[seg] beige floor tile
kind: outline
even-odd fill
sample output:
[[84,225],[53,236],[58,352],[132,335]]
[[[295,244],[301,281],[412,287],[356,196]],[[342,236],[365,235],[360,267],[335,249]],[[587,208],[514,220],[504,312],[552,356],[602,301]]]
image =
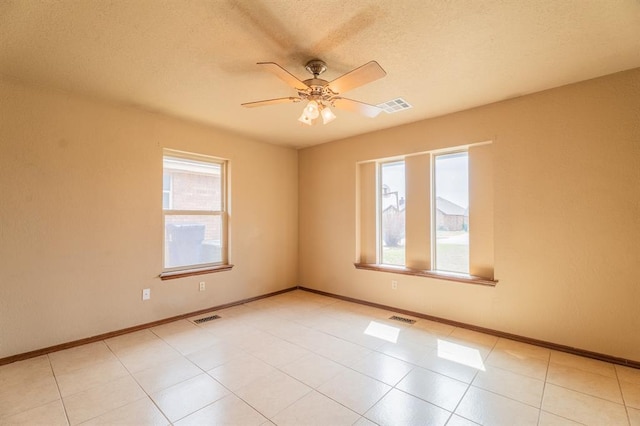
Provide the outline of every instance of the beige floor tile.
[[63,402],[65,406],[69,420],[72,425],[78,424],[133,402],[146,396],[144,392],[130,375],[124,377],[63,398]]
[[129,425],[136,425],[161,426],[170,424],[168,420],[148,397],[147,397],[118,408],[81,424],[84,426],[95,425],[120,425],[124,426]]
[[348,366],[360,360],[372,352],[371,350],[355,344],[336,338],[325,346],[320,347],[316,349],[316,353],[330,359],[343,365]]
[[506,349],[501,349],[495,348],[486,359],[485,364],[496,367],[539,380],[545,380],[548,367],[548,360],[529,356]]
[[212,378],[204,373],[195,377],[158,392],[151,395],[151,397],[166,417],[172,422],[174,422],[228,395],[229,391]]
[[260,413],[267,418],[271,418],[279,412],[301,398],[313,389],[283,373],[276,370],[267,375],[260,378],[243,387],[236,390],[236,394]]
[[640,409],[640,384],[631,383],[623,381],[620,381],[620,384],[624,399],[625,405],[633,408]]
[[627,366],[615,365],[616,372],[618,377],[621,381],[625,381],[631,383],[640,384],[640,369],[628,367]]
[[168,323],[153,327],[150,330],[159,337],[163,339],[173,335],[185,333],[198,330],[199,328],[198,326],[190,321],[184,319],[182,320],[173,321]]
[[337,338],[333,336],[327,335],[327,334],[311,328],[308,332],[296,334],[287,338],[287,341],[291,342],[311,351],[316,351],[320,348],[329,344],[333,343]]
[[456,341],[478,349],[482,352],[483,358],[487,356],[490,351],[494,348],[498,340],[498,337],[471,330],[457,327],[447,337],[448,340]]
[[409,343],[418,346],[437,348],[439,339],[443,339],[445,337],[433,334],[429,332],[424,329],[416,328],[408,328],[410,329],[403,330],[399,333],[397,341],[400,344]]
[[446,425],[449,426],[474,426],[478,425],[478,424],[455,414],[453,414],[449,420]]
[[356,413],[331,399],[315,391],[312,391],[276,415],[273,419],[274,423],[280,426],[321,426],[330,425],[335,426],[348,425],[352,425],[361,417]]
[[155,393],[159,391],[194,377],[204,372],[187,359],[182,357],[178,357],[169,361],[135,373],[133,375],[143,389],[149,394]]
[[545,411],[541,411],[538,426],[578,426],[583,424],[575,421],[558,416]]
[[625,409],[623,405],[588,395],[548,383],[547,382],[543,397],[542,409],[553,414],[581,423],[595,425],[622,425],[627,424],[627,417]]
[[243,305],[238,305],[223,309],[216,312],[218,314],[224,317],[229,317],[234,318],[243,316],[255,312],[255,309],[253,309],[247,304],[241,304]]
[[56,378],[62,398],[114,380],[130,374],[115,356],[111,359],[93,364],[89,364],[83,363],[83,367],[76,369],[70,369],[65,372],[60,374],[56,374]]
[[125,334],[107,339],[104,341],[111,351],[117,355],[122,351],[133,348],[134,349],[145,345],[151,342],[162,340],[149,329],[142,330]]
[[619,384],[617,379],[583,370],[552,363],[549,367],[547,382],[580,392],[622,404],[623,402]]
[[275,368],[256,358],[250,355],[237,358],[227,363],[208,371],[209,375],[231,390],[234,391],[274,371]]
[[231,394],[203,408],[175,423],[175,426],[222,426],[226,425],[257,426],[264,424],[267,419],[235,395]]
[[373,378],[389,385],[394,386],[414,368],[414,365],[378,352],[374,352],[364,357],[361,361],[352,365],[351,368]]
[[502,396],[471,386],[454,413],[480,424],[495,425],[516,425],[520,426],[531,425],[537,425],[539,413],[539,409],[530,406]]
[[281,340],[275,342],[260,349],[252,352],[252,355],[273,366],[279,367],[292,362],[303,357],[311,353],[308,350],[294,344]]
[[151,340],[128,347],[117,352],[116,355],[129,372],[134,373],[159,365],[182,356],[179,352],[165,342],[160,339]]
[[520,359],[528,359],[535,358],[547,362],[549,361],[551,350],[549,349],[529,344],[504,338],[499,338],[493,350],[500,350]]
[[445,425],[451,413],[413,396],[396,389],[392,389],[386,396],[365,413],[365,417],[377,424],[382,426],[389,425]]
[[364,417],[360,417],[354,424],[353,422],[353,426],[377,426],[376,423],[373,422]]
[[248,332],[231,336],[226,336],[222,341],[232,344],[249,353],[263,349],[265,347],[274,343],[283,341],[283,340],[275,336],[260,330],[254,329]]
[[[479,355],[471,359],[452,360],[447,358],[448,354],[439,354],[437,350],[433,350],[416,363],[422,367],[441,374],[466,383],[471,383],[479,371],[484,368],[484,363],[480,360]],[[475,365],[470,367],[469,363]]]
[[57,400],[41,406],[24,411],[8,417],[4,417],[0,416],[0,425],[33,425],[64,426],[68,425],[66,414],[61,400]]
[[426,401],[437,406],[449,411],[453,411],[460,401],[470,385],[431,371],[416,366],[396,387],[396,388]]
[[203,370],[207,371],[224,364],[236,358],[247,355],[247,353],[241,349],[227,342],[222,342],[200,350],[187,355],[187,358]]
[[179,352],[184,355],[192,353],[211,346],[221,341],[212,334],[190,322],[186,320],[183,320],[152,328],[152,331],[167,343]]
[[565,366],[589,372],[598,374],[612,378],[616,378],[616,371],[614,365],[610,363],[567,353],[556,351],[551,351],[550,359],[550,363],[553,364]]
[[347,370],[344,374],[340,374],[318,388],[317,390],[327,396],[359,414],[363,414],[387,393],[391,387],[355,371]]
[[[289,321],[282,321],[277,323],[270,327],[261,330],[266,331],[267,332],[284,340],[289,341],[289,337],[308,332],[309,328],[301,324]],[[260,326],[263,324],[261,323],[255,325]]]
[[337,375],[345,372],[347,368],[333,361],[313,353],[310,354],[293,362],[283,366],[280,369],[303,383],[315,389],[328,381]]
[[544,382],[530,377],[520,375],[509,371],[494,367],[488,366],[485,372],[480,371],[472,383],[475,386],[524,403],[535,407],[540,408],[541,404],[544,386]]
[[410,342],[394,343],[389,342],[378,348],[377,351],[406,362],[416,365],[430,353],[434,351],[432,347]]
[[[393,311],[353,303],[298,290],[215,312],[223,318],[198,325],[186,319],[0,367],[0,424],[75,424],[82,421],[92,424],[168,424],[170,420],[181,424],[240,424],[245,425],[306,424],[370,426],[379,423],[421,422],[462,426],[478,424],[601,425],[628,424],[640,426],[640,370],[585,358],[418,318],[413,325],[390,320]],[[453,415],[440,415],[456,408]]]
[[628,407],[627,410],[630,423],[631,426],[640,426],[640,410]]
[[339,337],[349,342],[372,350],[376,350],[388,342],[389,337],[376,331],[376,329],[380,329],[380,327],[388,327],[383,325],[382,326],[375,322],[371,322],[361,327],[352,326],[344,330]]
[[46,355],[41,356],[0,366],[0,383],[4,386],[18,385],[26,381],[41,379],[53,376],[52,368],[49,359]]
[[163,339],[180,353],[187,355],[209,347],[221,342],[221,339],[219,339],[212,334],[202,330],[197,330],[186,333],[177,334]]
[[232,339],[239,335],[245,335],[256,330],[257,329],[242,321],[235,319],[231,319],[222,317],[222,318],[217,320],[200,324],[198,327],[210,333],[221,341],[224,341],[228,339]]
[[419,319],[414,325],[413,327],[423,329],[437,336],[444,337],[448,336],[457,328],[447,324],[429,320],[423,319]]
[[11,416],[49,403],[60,399],[58,388],[47,357],[45,356],[14,363],[0,367],[0,418]]
[[53,369],[56,375],[68,373],[75,370],[92,368],[90,367],[107,362],[117,360],[115,356],[104,341],[100,341],[48,354]]

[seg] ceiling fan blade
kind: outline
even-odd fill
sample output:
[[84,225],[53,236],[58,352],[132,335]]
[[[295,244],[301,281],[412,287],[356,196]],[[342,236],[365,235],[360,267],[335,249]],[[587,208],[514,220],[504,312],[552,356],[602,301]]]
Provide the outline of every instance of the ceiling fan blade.
[[274,74],[281,79],[286,83],[292,87],[298,90],[304,90],[309,87],[301,81],[286,70],[277,64],[273,62],[259,62],[257,64],[262,66]]
[[383,110],[380,107],[349,99],[339,97],[332,99],[332,104],[337,108],[350,111],[359,113],[368,117],[374,118]]
[[375,61],[371,61],[355,69],[330,82],[328,86],[334,93],[341,94],[348,91],[386,76],[386,73],[382,67]]
[[278,104],[282,103],[295,102],[300,102],[302,98],[296,97],[287,97],[283,98],[279,98],[259,101],[244,103],[240,105],[249,108],[263,106]]

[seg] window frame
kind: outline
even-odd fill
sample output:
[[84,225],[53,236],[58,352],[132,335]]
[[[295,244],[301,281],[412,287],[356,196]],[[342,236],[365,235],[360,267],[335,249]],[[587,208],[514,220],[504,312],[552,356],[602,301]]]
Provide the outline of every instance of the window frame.
[[[383,252],[384,241],[383,228],[383,186],[383,175],[382,170],[385,165],[390,165],[402,163],[404,169],[406,166],[404,157],[387,159],[376,162],[376,231],[376,255],[377,263],[389,267],[406,267],[406,246],[403,248],[404,252],[403,256],[405,260],[402,265],[383,263]],[[405,170],[404,184],[406,189],[406,168]],[[406,236],[406,223],[405,221],[403,232]],[[398,197],[398,205],[400,199]]]
[[[469,156],[469,152],[468,147],[466,147],[448,150],[441,150],[431,153],[430,169],[431,179],[431,195],[430,193],[431,209],[430,215],[431,223],[431,272],[441,274],[446,274],[459,275],[463,277],[467,277],[470,275],[469,271],[465,272],[450,271],[437,268],[438,261],[437,238],[437,197],[438,195],[436,189],[437,182],[436,175],[436,157],[466,153],[468,162]],[[470,260],[470,252],[468,247],[467,250],[467,264]],[[467,163],[467,177],[469,174],[469,167]],[[469,236],[472,231],[468,230]]]
[[[231,269],[234,266],[229,264],[228,243],[228,160],[217,157],[174,150],[164,149],[162,159],[163,163],[162,198],[163,196],[162,209],[162,272],[159,276],[163,279],[167,279]],[[172,200],[168,203],[170,208],[164,208],[164,195],[166,191],[164,187],[164,162],[166,158],[172,158],[216,165],[220,166],[220,210],[190,210],[174,209]],[[166,240],[166,217],[179,215],[188,216],[211,216],[220,217],[220,242],[221,260],[217,262],[212,262],[166,267],[166,257],[167,253]],[[170,191],[174,190],[172,178]]]
[[[493,287],[499,282],[495,278],[493,210],[493,161],[491,148],[493,141],[483,141],[463,145],[413,152],[381,158],[356,161],[355,174],[355,212],[356,216],[355,269],[391,273]],[[434,196],[434,155],[452,154],[462,151],[468,155],[469,203],[469,225],[473,226],[476,232],[469,242],[469,273],[448,272],[435,269],[434,253],[435,235],[433,223],[436,219]],[[380,164],[405,161],[405,266],[382,264],[380,253],[380,201],[382,186],[380,180]],[[483,190],[486,184],[488,191]]]

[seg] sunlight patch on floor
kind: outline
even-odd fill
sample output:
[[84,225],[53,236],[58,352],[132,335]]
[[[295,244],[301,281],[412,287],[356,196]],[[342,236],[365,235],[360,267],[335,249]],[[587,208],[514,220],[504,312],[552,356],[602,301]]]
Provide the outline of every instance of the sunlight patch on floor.
[[368,326],[364,333],[371,336],[384,340],[389,342],[396,343],[399,335],[400,329],[395,327],[373,321],[371,321]]
[[485,371],[485,367],[481,356],[479,350],[473,348],[458,344],[439,339],[438,340],[438,357],[445,359],[483,371]]

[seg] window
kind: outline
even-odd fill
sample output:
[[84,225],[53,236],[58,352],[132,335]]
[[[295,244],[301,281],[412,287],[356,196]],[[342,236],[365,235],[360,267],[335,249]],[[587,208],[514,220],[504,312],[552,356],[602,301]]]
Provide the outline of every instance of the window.
[[431,235],[435,235],[434,247],[433,251],[435,260],[433,269],[439,271],[469,274],[469,189],[468,166],[468,154],[467,151],[435,155],[433,162],[433,192],[432,209],[433,231]]
[[379,242],[380,252],[379,256],[381,264],[401,266],[405,266],[405,165],[403,160],[379,164],[380,181],[379,204],[380,235]]
[[419,152],[383,159],[366,159],[356,164],[356,213],[355,264],[356,268],[492,286],[498,282],[494,279],[493,159],[491,142],[480,142],[446,149]]
[[227,264],[226,223],[226,162],[218,159],[172,151],[165,151],[163,158],[163,189],[164,239],[164,272],[190,270]]

